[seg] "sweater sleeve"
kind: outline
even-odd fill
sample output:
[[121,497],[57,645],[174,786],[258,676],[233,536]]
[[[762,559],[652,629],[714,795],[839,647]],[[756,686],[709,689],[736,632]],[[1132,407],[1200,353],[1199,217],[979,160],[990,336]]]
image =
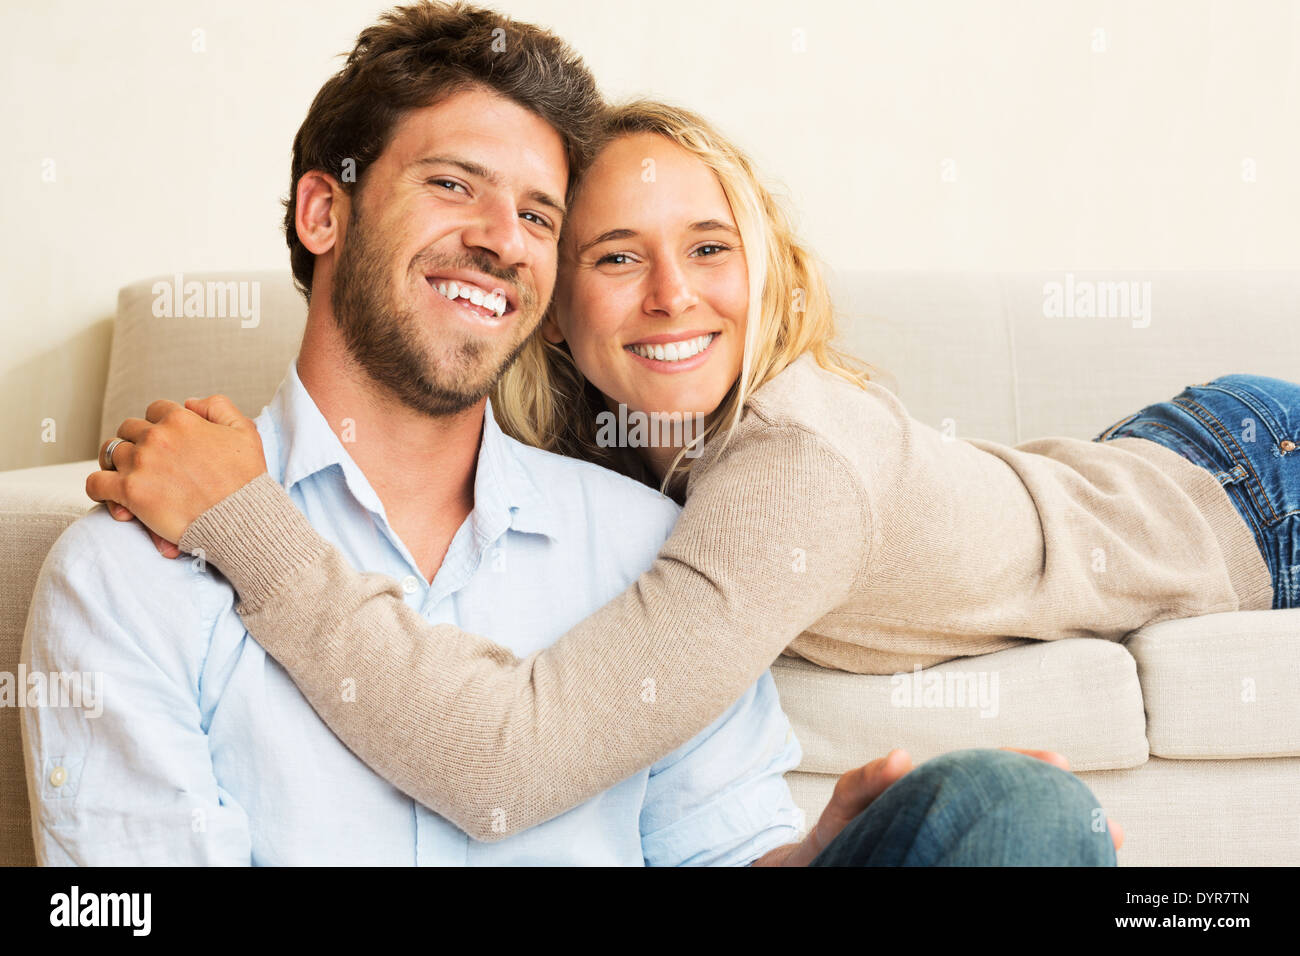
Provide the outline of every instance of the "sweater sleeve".
[[548,820],[668,755],[710,725],[753,684],[790,642],[845,599],[866,567],[870,541],[870,511],[862,481],[822,440],[797,428],[766,426],[736,440],[695,482],[675,528],[652,565],[631,587],[547,647],[521,659],[495,642],[445,624],[430,624],[405,602],[395,580],[357,571],[308,522],[281,487],[265,474],[211,508],[189,526],[179,545],[220,568],[240,594],[239,612],[248,630],[286,670],[331,730],[377,773],[478,840],[493,841]]

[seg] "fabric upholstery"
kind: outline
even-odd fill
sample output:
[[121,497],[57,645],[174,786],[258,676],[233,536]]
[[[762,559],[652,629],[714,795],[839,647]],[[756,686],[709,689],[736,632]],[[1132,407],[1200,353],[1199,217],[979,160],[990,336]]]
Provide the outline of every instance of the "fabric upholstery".
[[[1300,658],[1300,611],[1263,611],[1163,622],[1132,634],[1125,644],[1076,640],[1025,646],[932,669],[998,674],[997,716],[981,717],[975,708],[897,705],[891,678],[841,674],[788,658],[777,662],[773,674],[807,756],[789,783],[811,822],[823,806],[838,773],[904,745],[917,760],[965,746],[1044,747],[1063,751],[1128,833],[1123,865],[1297,863],[1300,827],[1292,805],[1300,764],[1300,705],[1292,689]],[[914,417],[955,434],[1013,444],[1046,434],[1090,438],[1123,416],[1217,375],[1243,371],[1294,379],[1300,336],[1293,305],[1300,300],[1300,272],[1072,273],[1072,282],[1150,281],[1150,323],[1128,318],[1048,318],[1044,309],[1044,287],[1065,281],[1065,272],[987,273],[849,272],[831,277],[846,349],[876,364]],[[103,408],[102,438],[155,399],[224,392],[252,416],[269,400],[299,345],[306,309],[287,272],[186,274],[187,282],[259,282],[260,316],[250,328],[238,316],[181,318],[154,315],[156,277],[130,284],[120,293]],[[31,592],[46,552],[63,528],[92,505],[84,496],[84,478],[97,464],[92,460],[0,474],[0,671],[15,672]],[[17,711],[0,707],[0,864],[33,862]],[[90,460],[98,446],[80,450]]]

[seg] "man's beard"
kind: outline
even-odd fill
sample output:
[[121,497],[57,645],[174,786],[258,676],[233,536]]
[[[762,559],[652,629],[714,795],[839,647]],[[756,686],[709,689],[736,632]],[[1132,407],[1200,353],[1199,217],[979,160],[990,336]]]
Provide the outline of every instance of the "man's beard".
[[482,256],[467,255],[454,261],[438,259],[434,268],[421,269],[421,277],[441,271],[472,270],[502,281],[518,291],[517,340],[500,356],[494,356],[494,344],[468,337],[456,343],[449,342],[440,355],[424,343],[419,315],[399,305],[394,289],[389,285],[393,256],[366,232],[354,207],[339,256],[331,298],[333,312],[351,356],[377,385],[393,394],[404,406],[433,417],[460,413],[483,399],[521,352],[535,323],[530,320],[536,310],[536,296],[516,282],[516,270],[502,270]]

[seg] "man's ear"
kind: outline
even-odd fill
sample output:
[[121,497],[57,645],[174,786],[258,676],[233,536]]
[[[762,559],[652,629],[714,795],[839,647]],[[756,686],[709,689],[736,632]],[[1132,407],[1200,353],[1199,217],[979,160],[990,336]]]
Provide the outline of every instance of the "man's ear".
[[334,247],[339,241],[343,224],[346,220],[346,209],[349,197],[334,178],[322,171],[312,170],[300,177],[296,189],[295,229],[304,247],[314,255],[322,255]]

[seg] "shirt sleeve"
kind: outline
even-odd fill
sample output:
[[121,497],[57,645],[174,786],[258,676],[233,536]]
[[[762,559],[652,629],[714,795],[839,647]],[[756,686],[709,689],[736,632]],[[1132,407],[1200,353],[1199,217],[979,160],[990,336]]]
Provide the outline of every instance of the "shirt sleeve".
[[[201,515],[186,531],[180,546],[216,565],[238,589],[244,626],[285,668],[322,719],[363,761],[399,788],[479,840],[496,840],[550,819],[662,759],[708,727],[756,681],[790,642],[843,601],[865,572],[870,544],[870,513],[860,478],[822,440],[798,428],[770,426],[739,439],[694,482],[677,524],[654,562],[631,587],[546,648],[522,659],[486,638],[425,620],[407,605],[395,580],[355,571],[311,526],[276,482],[265,474]],[[344,703],[336,690],[345,679],[356,682],[355,698]]]
[[22,724],[37,860],[43,865],[247,865],[251,859],[247,816],[217,784],[198,704],[198,681],[209,634],[192,599],[190,561],[167,562],[154,552],[146,537],[113,521],[105,511],[97,511],[70,526],[51,549],[39,576],[26,626],[22,663],[28,687]]
[[746,866],[774,848],[798,841],[804,826],[803,814],[794,801],[782,774],[797,767],[802,757],[801,748],[781,707],[771,673],[765,673],[722,717],[691,742],[651,768],[641,819],[643,853],[648,866]]

